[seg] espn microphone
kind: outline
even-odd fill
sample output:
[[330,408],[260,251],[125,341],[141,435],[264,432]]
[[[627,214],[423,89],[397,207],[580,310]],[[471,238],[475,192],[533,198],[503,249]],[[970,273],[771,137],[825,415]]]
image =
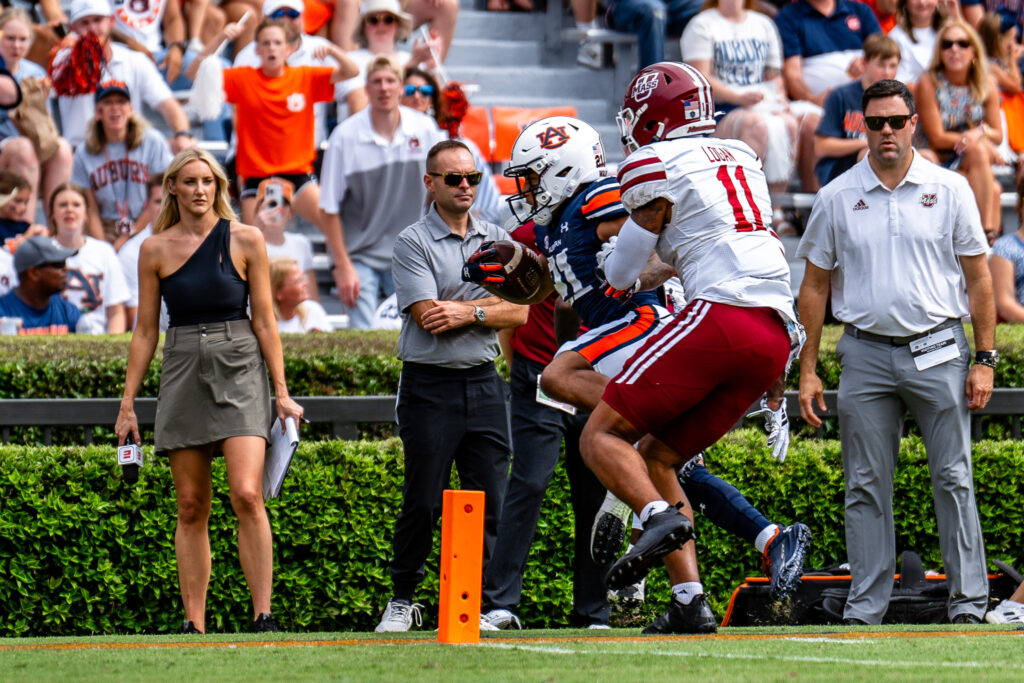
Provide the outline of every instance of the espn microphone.
[[142,449],[136,444],[130,431],[126,438],[125,444],[117,448],[117,463],[123,467],[123,477],[125,482],[129,484],[135,484],[138,480],[139,470],[143,463]]

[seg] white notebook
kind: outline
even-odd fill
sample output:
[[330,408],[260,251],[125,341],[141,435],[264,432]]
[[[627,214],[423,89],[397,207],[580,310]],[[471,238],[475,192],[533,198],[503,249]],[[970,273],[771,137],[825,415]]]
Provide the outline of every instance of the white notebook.
[[266,501],[279,495],[285,478],[289,470],[290,464],[299,442],[298,430],[294,418],[288,417],[285,423],[285,433],[282,434],[280,418],[276,419],[272,427],[271,442],[266,454],[262,482],[263,496]]

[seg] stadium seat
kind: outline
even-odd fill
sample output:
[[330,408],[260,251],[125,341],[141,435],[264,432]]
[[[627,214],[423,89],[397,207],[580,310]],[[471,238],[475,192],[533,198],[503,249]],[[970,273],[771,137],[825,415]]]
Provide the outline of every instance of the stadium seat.
[[492,148],[493,144],[490,121],[486,107],[470,106],[461,124],[460,132],[462,136],[473,141],[476,145],[485,161],[491,162],[493,158]]

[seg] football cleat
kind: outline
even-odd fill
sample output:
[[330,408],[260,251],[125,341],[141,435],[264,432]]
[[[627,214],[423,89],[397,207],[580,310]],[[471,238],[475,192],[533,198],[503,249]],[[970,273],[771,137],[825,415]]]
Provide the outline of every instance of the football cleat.
[[991,624],[1020,624],[1024,623],[1024,604],[1015,602],[1008,600],[1003,600],[992,610],[986,613],[985,617],[985,621]]
[[613,590],[622,589],[643,579],[651,568],[660,562],[664,556],[677,549],[694,537],[693,527],[689,519],[672,506],[664,511],[651,515],[644,527],[644,529],[631,550],[626,553],[613,564],[606,578],[606,586]]
[[422,625],[422,605],[399,599],[395,599],[388,602],[380,622],[375,629],[375,632],[404,632],[410,630],[414,622],[418,627]]
[[521,623],[518,617],[508,609],[494,609],[480,615],[480,631],[495,631],[504,630],[512,628],[518,629],[522,629]]
[[791,597],[798,587],[802,576],[804,563],[811,540],[811,533],[808,527],[800,522],[780,529],[766,546],[762,558],[765,570],[771,578],[770,593],[774,599],[779,600]]
[[669,608],[642,631],[644,635],[661,634],[708,634],[717,632],[717,624],[713,613],[707,603],[703,594],[694,597],[689,604],[685,605],[674,598],[671,600]]
[[607,601],[612,605],[615,610],[622,612],[629,612],[637,610],[645,603],[645,579],[622,589],[613,591],[609,590],[607,594]]
[[619,556],[629,525],[632,512],[630,508],[616,497],[612,492],[608,491],[599,509],[592,526],[590,549],[592,559],[599,565],[611,563]]
[[253,623],[253,632],[279,632],[279,628],[274,617],[271,613],[260,613]]

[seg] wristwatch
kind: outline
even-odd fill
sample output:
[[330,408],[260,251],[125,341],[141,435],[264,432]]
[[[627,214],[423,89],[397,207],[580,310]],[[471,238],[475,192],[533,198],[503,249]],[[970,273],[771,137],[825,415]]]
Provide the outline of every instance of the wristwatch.
[[474,306],[474,322],[478,324],[483,324],[486,320],[486,313],[484,309],[480,306]]
[[998,351],[994,350],[989,351],[976,351],[974,360],[975,364],[989,366],[987,367],[995,368],[999,360],[999,356]]

